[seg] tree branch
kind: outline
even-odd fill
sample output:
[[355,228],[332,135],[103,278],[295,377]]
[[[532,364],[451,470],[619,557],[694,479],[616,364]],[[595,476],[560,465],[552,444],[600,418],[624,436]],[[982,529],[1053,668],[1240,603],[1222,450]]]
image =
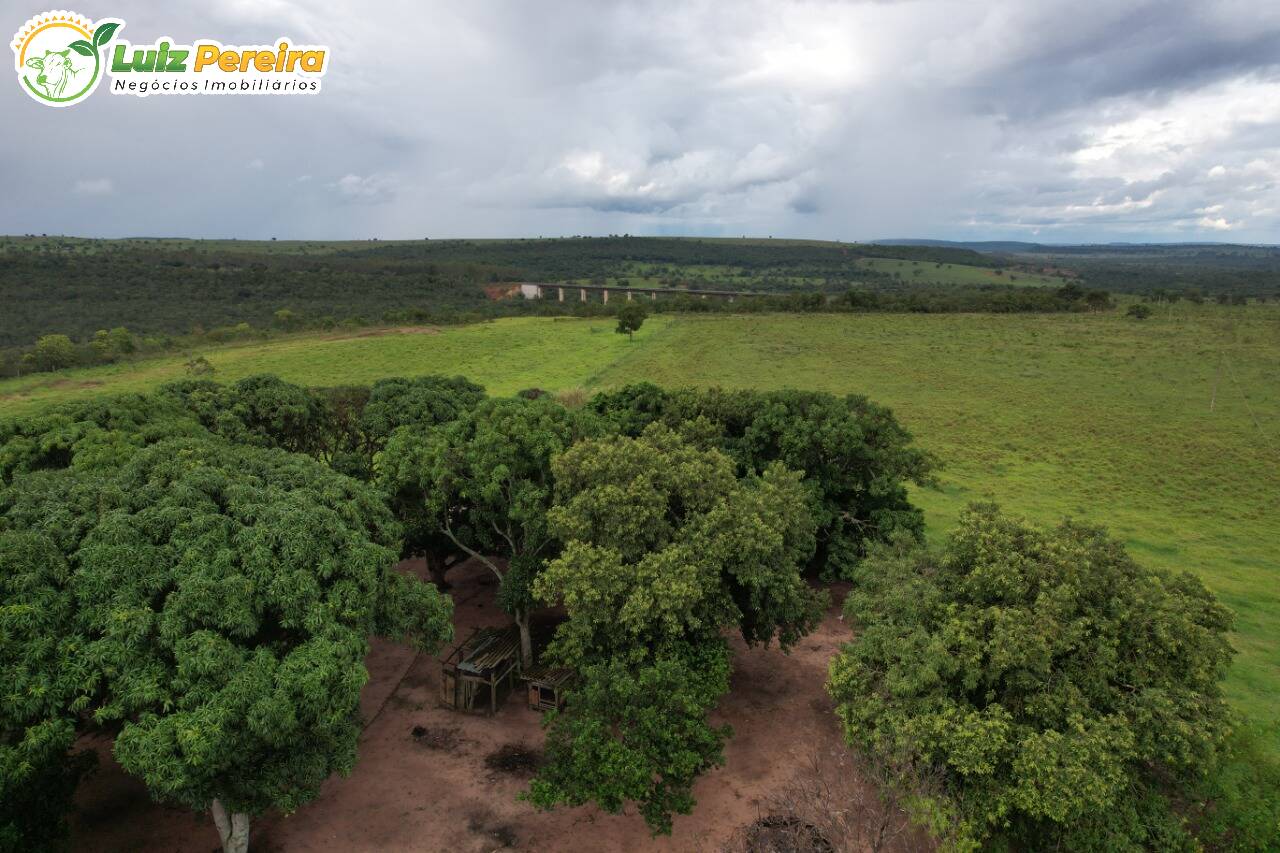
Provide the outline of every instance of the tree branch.
[[503,574],[493,562],[485,556],[469,547],[459,540],[453,532],[446,515],[442,530],[449,539],[457,546],[472,557],[478,559],[490,568],[500,582],[503,578]]
[[517,550],[513,537],[510,535],[509,530],[504,532],[494,520],[490,519],[491,525],[495,531],[507,541],[510,547],[510,552],[512,556],[516,556]]

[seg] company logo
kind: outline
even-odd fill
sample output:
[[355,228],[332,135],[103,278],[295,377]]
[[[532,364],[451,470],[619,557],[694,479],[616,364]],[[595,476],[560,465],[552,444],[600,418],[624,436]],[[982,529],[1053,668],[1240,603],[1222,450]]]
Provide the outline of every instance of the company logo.
[[322,45],[296,45],[284,36],[267,45],[224,45],[211,39],[201,39],[190,45],[180,44],[170,37],[161,37],[150,44],[136,46],[115,36],[125,23],[118,19],[103,19],[93,23],[77,13],[58,10],[31,18],[15,35],[12,44],[20,84],[37,102],[56,107],[72,106],[90,96],[104,77],[110,77],[109,90],[114,94],[130,94],[141,97],[157,94],[318,94],[329,59],[329,49]]
[[64,107],[80,102],[92,93],[103,76],[102,48],[110,41],[122,22],[114,19],[105,19],[94,24],[84,17],[72,12],[58,10],[31,18],[16,34],[12,44],[20,85],[34,99],[49,106]]

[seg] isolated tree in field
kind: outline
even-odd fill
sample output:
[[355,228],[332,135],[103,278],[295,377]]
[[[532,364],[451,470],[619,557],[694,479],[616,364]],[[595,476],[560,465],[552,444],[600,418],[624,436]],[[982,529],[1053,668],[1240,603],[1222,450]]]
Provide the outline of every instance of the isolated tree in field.
[[629,302],[619,309],[617,313],[617,325],[615,331],[620,334],[628,334],[629,340],[633,340],[634,333],[641,328],[647,316],[647,311],[641,303],[635,302]]
[[327,776],[353,767],[359,730],[358,699],[367,675],[363,662],[370,634],[406,639],[430,651],[451,637],[451,605],[430,585],[393,571],[398,554],[398,526],[374,491],[300,455],[231,446],[216,440],[178,440],[139,451],[115,475],[100,477],[64,473],[43,488],[15,489],[4,516],[5,529],[26,532],[66,561],[57,576],[74,598],[77,664],[93,687],[92,719],[120,727],[113,750],[123,769],[142,778],[155,798],[212,812],[226,851],[246,850],[250,817],[272,807],[288,813],[314,797]]
[[487,400],[456,420],[435,428],[403,427],[395,432],[374,464],[381,490],[399,502],[419,501],[424,515],[413,523],[425,538],[432,529],[462,552],[483,562],[501,582],[499,601],[519,625],[524,663],[531,664],[533,652],[529,628],[530,584],[546,558],[556,555],[557,543],[547,527],[546,513],[552,499],[551,461],[581,438],[600,434],[604,425],[589,412],[568,409],[548,398]]
[[189,377],[208,378],[212,376],[216,371],[213,365],[203,356],[196,356],[186,362],[184,366]]
[[849,742],[886,757],[905,756],[944,771],[952,800],[936,804],[958,816],[970,836],[1012,849],[1191,849],[1185,829],[1170,808],[1170,799],[1214,764],[1216,752],[1232,721],[1219,686],[1232,655],[1226,636],[1232,616],[1190,573],[1173,574],[1142,568],[1099,529],[1068,522],[1049,532],[1003,516],[992,506],[969,507],[945,548],[936,554],[905,543],[879,550],[859,567],[845,608],[859,635],[831,663],[829,688]]
[[1153,312],[1150,306],[1139,303],[1131,305],[1126,312],[1126,316],[1138,320],[1144,320],[1152,316]]
[[273,314],[273,322],[277,327],[287,331],[293,330],[301,326],[301,318],[294,312],[287,308],[277,309]]
[[1091,311],[1096,311],[1109,310],[1113,305],[1110,294],[1102,290],[1089,290],[1085,297],[1085,302]]
[[566,545],[533,583],[539,599],[564,606],[568,619],[558,628],[549,650],[550,659],[577,670],[582,678],[563,712],[549,717],[547,741],[548,765],[531,787],[530,798],[542,807],[591,801],[614,813],[634,800],[654,832],[670,832],[672,813],[689,813],[693,805],[691,788],[699,773],[719,762],[726,730],[712,727],[705,718],[728,686],[729,660],[721,629],[735,627],[749,644],[777,640],[786,648],[818,623],[826,597],[810,589],[798,571],[813,549],[813,526],[799,475],[774,464],[760,476],[738,480],[732,461],[719,451],[698,449],[661,425],[652,425],[638,439],[618,437],[580,442],[553,462],[557,501],[549,514],[551,532]]
[[74,365],[77,360],[75,346],[69,337],[63,334],[49,334],[38,339],[32,352],[33,359],[36,369],[44,371],[50,371],[66,368]]

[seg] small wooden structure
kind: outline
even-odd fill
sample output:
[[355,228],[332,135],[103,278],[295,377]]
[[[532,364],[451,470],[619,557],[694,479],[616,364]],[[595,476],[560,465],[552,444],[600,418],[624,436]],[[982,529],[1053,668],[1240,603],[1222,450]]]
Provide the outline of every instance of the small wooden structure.
[[529,707],[533,710],[557,710],[564,705],[564,691],[572,680],[573,672],[569,669],[542,667],[534,667],[520,677],[527,683]]
[[455,647],[442,663],[441,701],[447,706],[457,710],[472,712],[487,709],[489,714],[495,714],[501,700],[513,689],[520,666],[520,643],[518,629],[513,626],[506,628],[492,628],[475,629],[469,638]]

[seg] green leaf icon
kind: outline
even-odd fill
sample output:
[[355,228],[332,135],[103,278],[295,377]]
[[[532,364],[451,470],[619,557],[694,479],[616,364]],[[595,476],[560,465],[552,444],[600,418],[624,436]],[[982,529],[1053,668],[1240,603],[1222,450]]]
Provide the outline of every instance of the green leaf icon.
[[94,47],[88,42],[84,40],[78,40],[70,43],[69,48],[75,51],[82,56],[94,56]]
[[93,46],[100,47],[110,41],[114,33],[120,25],[116,23],[107,23],[96,28],[93,34]]

